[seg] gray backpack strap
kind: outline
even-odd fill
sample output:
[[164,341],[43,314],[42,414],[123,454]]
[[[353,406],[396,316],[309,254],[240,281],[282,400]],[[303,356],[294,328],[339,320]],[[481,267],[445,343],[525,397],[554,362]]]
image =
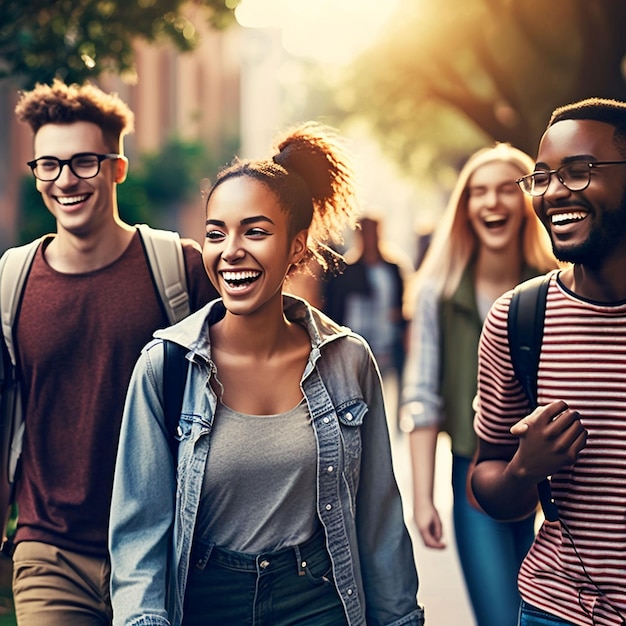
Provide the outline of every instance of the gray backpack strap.
[[7,250],[0,260],[0,300],[2,331],[13,364],[16,364],[16,354],[13,339],[13,325],[23,288],[36,252],[41,242],[40,238],[28,244]]
[[154,229],[144,224],[138,224],[137,227],[141,236],[144,247],[155,283],[167,313],[170,325],[180,321],[190,313],[190,305],[182,246],[179,234],[172,231]]
[[6,526],[10,513],[16,469],[21,454],[25,423],[23,415],[22,400],[16,366],[17,361],[13,335],[13,325],[25,283],[41,238],[28,244],[7,250],[0,260],[0,310],[2,330],[2,358],[0,362],[0,528],[3,532],[2,537],[2,552],[10,551],[9,544],[6,540]]

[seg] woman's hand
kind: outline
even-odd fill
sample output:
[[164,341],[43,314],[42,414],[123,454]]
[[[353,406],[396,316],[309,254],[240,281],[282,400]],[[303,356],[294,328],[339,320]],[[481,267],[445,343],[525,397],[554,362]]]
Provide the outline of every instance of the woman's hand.
[[446,543],[442,541],[443,532],[441,520],[437,510],[432,503],[423,502],[414,506],[414,521],[423,541],[424,545],[429,548],[438,549],[445,549]]

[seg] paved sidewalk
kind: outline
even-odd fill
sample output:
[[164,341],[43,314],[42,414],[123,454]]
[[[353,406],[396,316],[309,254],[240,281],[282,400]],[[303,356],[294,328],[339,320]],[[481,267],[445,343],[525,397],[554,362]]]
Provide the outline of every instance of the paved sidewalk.
[[444,435],[440,435],[438,446],[435,477],[435,500],[444,525],[444,533],[447,546],[444,550],[425,549],[412,520],[412,503],[410,461],[407,435],[396,434],[392,436],[392,449],[396,476],[403,499],[406,522],[412,537],[416,561],[420,580],[419,601],[425,608],[426,622],[427,626],[476,626],[463,581],[453,535],[452,518],[451,461],[449,439]]

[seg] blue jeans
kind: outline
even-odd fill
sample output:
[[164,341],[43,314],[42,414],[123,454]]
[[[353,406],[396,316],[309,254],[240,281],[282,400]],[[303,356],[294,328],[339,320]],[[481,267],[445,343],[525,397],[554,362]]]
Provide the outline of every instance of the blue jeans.
[[517,522],[499,522],[474,508],[467,499],[466,488],[467,476],[471,460],[457,455],[453,455],[452,483],[454,496],[453,515],[457,548],[466,585],[478,626],[516,626],[520,601],[517,585],[519,567],[534,539],[534,515]]
[[519,619],[518,626],[571,626],[571,623],[550,614],[527,603],[522,601],[519,612]]
[[331,563],[325,546],[323,532],[321,531],[302,545],[277,552],[251,555],[213,547],[206,562],[195,546],[192,561],[203,565],[190,568],[184,604],[183,626],[285,626],[289,625],[316,626],[346,626],[347,622],[342,604],[332,578]]

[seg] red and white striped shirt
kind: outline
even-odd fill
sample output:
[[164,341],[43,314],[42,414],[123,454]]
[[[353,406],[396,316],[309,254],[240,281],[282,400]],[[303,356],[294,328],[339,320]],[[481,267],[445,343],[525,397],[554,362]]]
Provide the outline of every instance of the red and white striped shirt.
[[[544,331],[538,374],[538,401],[542,405],[561,399],[581,414],[581,420],[588,433],[587,444],[573,466],[564,468],[551,478],[552,490],[561,518],[570,530],[575,548],[558,522],[545,522],[521,567],[518,582],[521,595],[526,602],[580,626],[619,626],[623,623],[618,611],[626,618],[626,303],[600,304],[580,299],[561,285],[554,271],[548,291]],[[479,347],[478,411],[475,420],[475,429],[479,437],[492,444],[517,444],[508,429],[531,410],[513,373],[507,335],[507,318],[511,295],[509,291],[496,302],[485,323]]]

